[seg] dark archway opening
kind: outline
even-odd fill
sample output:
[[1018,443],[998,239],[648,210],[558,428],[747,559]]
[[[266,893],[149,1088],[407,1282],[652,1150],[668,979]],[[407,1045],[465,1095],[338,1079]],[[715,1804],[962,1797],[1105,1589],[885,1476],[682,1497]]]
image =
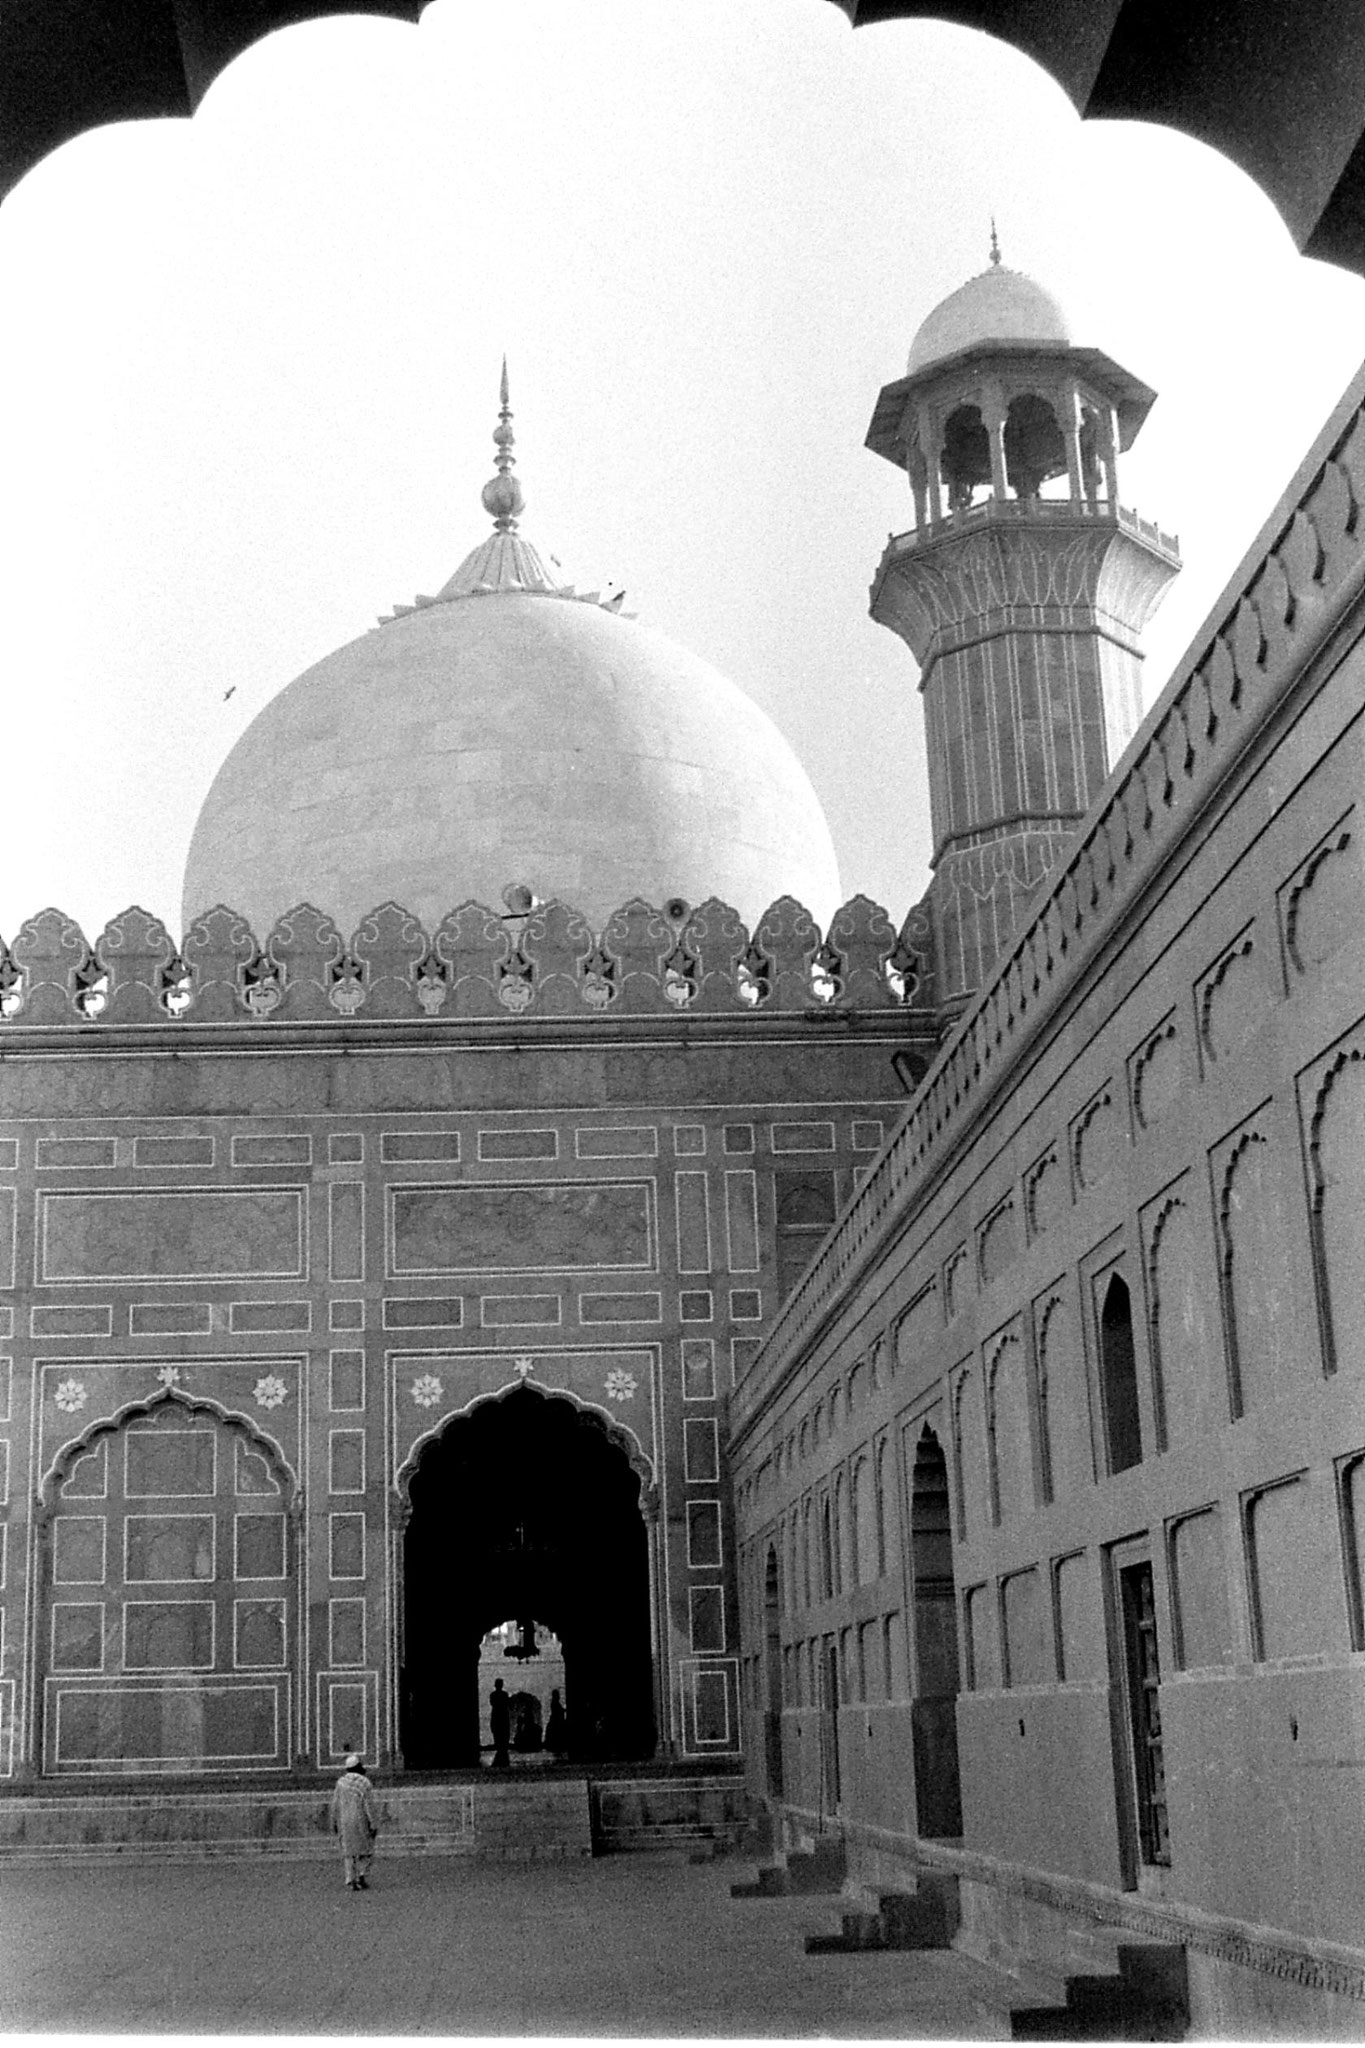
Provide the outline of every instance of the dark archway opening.
[[957,1837],[962,1831],[956,1716],[959,1668],[949,1486],[945,1454],[936,1433],[926,1424],[917,1443],[911,1478],[911,1546],[916,1674],[913,1726],[918,1832],[927,1837]]
[[764,1704],[765,1756],[768,1790],[773,1798],[780,1800],[784,1792],[782,1736],[783,1689],[779,1566],[775,1550],[770,1548],[766,1564],[764,1596],[765,1666],[765,1700]]
[[1130,1293],[1125,1281],[1116,1274],[1110,1281],[1103,1302],[1100,1319],[1100,1354],[1102,1401],[1109,1472],[1118,1473],[1140,1463],[1143,1457],[1135,1350]]
[[402,1749],[409,1768],[471,1767],[480,1760],[479,1656],[484,1636],[509,1616],[535,1618],[552,1630],[562,1646],[570,1755],[580,1760],[651,1757],[655,1749],[647,1534],[641,1510],[639,1477],[600,1421],[567,1401],[521,1389],[453,1421],[423,1453],[411,1483],[412,1518],[405,1537]]

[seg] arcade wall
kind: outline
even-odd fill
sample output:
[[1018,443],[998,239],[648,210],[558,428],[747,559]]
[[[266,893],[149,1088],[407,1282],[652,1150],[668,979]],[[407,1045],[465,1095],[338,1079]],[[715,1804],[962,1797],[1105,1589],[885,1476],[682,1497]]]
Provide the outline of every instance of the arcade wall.
[[1184,1943],[1190,1956],[1197,2033],[1294,2024],[1357,2032],[1365,1978],[1359,1907],[1365,1876],[1360,1780],[1365,1769],[1365,1289],[1365,947],[1361,934],[1365,671],[1365,379],[1355,387],[1109,783],[1030,923],[968,1013],[776,1322],[731,1408],[750,1779],[800,1832],[835,1825],[870,1880],[933,1862],[962,1877],[967,1945],[1006,1961],[1062,1957],[1070,1925],[1098,1922]]
[[[47,913],[10,947],[20,993],[0,1027],[0,1768],[7,1779],[326,1767],[351,1748],[396,1762],[405,1488],[424,1444],[478,1402],[525,1384],[599,1415],[638,1471],[653,1545],[659,1741],[676,1754],[733,1756],[739,1745],[732,1527],[724,1443],[728,1403],[773,1312],[905,1100],[891,1057],[928,1057],[924,1023],[896,1001],[858,1010],[827,983],[821,1000],[699,1005],[665,997],[657,957],[653,1005],[564,1013],[532,974],[532,1004],[455,1013],[348,1014],[274,934],[237,963],[235,984],[134,912],[109,927],[139,934],[137,959]],[[180,1014],[165,1007],[190,962],[197,979]],[[253,1013],[249,991],[265,983],[276,999]]]

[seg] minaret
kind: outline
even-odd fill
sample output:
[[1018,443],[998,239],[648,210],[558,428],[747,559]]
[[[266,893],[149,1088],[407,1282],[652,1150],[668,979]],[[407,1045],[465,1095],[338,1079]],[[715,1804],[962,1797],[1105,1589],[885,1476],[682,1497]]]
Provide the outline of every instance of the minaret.
[[920,667],[927,725],[934,872],[929,892],[939,1000],[954,1008],[987,978],[1142,717],[1140,633],[1180,566],[1176,542],[1120,504],[1117,460],[1139,431],[1156,394],[1098,350],[1073,346],[1059,303],[1033,280],[1002,265],[993,223],[990,266],[937,306],[914,337],[906,376],[881,390],[866,445],[907,472],[916,516],[912,531],[890,538],[871,591],[871,616],[904,638]]

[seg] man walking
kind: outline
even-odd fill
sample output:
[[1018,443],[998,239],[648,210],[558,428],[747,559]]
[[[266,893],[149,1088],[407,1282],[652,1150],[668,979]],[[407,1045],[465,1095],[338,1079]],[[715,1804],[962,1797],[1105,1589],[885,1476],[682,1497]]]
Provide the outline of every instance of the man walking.
[[342,1840],[346,1889],[354,1891],[368,1889],[367,1872],[371,1862],[379,1821],[378,1808],[371,1782],[364,1774],[361,1756],[353,1753],[346,1758],[344,1769],[336,1784],[332,1804],[332,1827]]
[[494,1747],[493,1768],[498,1769],[510,1768],[509,1744],[511,1716],[510,1699],[505,1691],[502,1678],[497,1678],[489,1700],[490,1729]]

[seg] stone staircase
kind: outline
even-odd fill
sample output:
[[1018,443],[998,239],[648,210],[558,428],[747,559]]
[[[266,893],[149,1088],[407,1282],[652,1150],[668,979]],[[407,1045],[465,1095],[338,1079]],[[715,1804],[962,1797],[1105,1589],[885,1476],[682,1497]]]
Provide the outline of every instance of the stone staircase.
[[1178,1944],[1123,1939],[1116,1931],[1106,1931],[1095,1946],[1109,1951],[1096,1957],[1099,1967],[1064,1974],[1038,2003],[1010,2005],[1009,2018],[1012,2039],[1033,2041],[1112,2040],[1171,2042],[1187,2039],[1190,2017],[1186,1951]]
[[913,1892],[897,1890],[878,1894],[874,1902],[853,1904],[843,1913],[840,1933],[807,1935],[804,1948],[808,1954],[839,1954],[893,1950],[944,1949],[951,1947],[960,1925],[959,1887],[957,1878],[921,1870]]
[[770,1862],[758,1866],[755,1880],[731,1885],[731,1897],[738,1899],[757,1899],[841,1892],[847,1876],[847,1853],[842,1840],[834,1837],[820,1837],[808,1850],[792,1850]]

